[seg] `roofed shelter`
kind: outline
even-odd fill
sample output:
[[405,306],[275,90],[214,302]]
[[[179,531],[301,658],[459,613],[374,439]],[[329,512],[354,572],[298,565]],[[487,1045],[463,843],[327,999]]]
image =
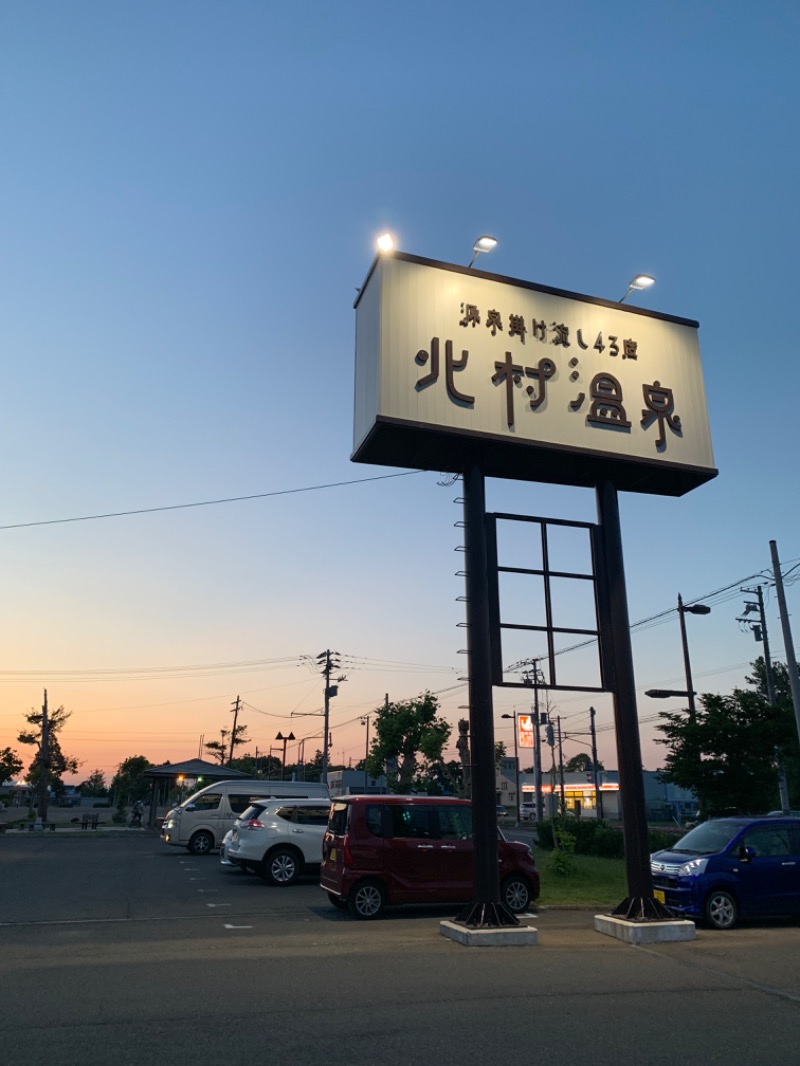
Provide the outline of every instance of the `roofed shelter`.
[[168,796],[170,787],[177,785],[180,778],[191,778],[204,785],[217,781],[238,778],[246,778],[250,775],[223,765],[195,758],[176,763],[166,763],[160,766],[151,767],[142,775],[151,780],[150,810],[148,824],[149,828],[155,828],[156,813],[159,798]]

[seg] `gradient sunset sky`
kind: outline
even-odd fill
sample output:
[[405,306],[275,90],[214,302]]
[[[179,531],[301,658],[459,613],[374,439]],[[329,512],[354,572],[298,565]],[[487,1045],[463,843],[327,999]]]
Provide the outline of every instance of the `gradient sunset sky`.
[[[685,687],[675,598],[706,600],[713,613],[687,619],[696,689],[724,692],[741,683],[760,647],[738,623],[745,587],[770,574],[769,540],[778,541],[791,611],[798,603],[800,503],[796,474],[800,383],[796,284],[800,11],[793,2],[496,2],[319,3],[219,2],[44,2],[0,10],[0,189],[5,212],[0,249],[3,480],[0,531],[4,576],[0,628],[0,747],[14,747],[26,712],[47,700],[72,712],[61,746],[83,761],[76,781],[141,753],[156,763],[188,759],[230,725],[237,694],[253,749],[264,752],[290,729],[310,757],[321,742],[322,681],[312,663],[327,647],[340,652],[346,677],[331,710],[332,761],[356,762],[365,752],[363,716],[384,701],[435,690],[451,723],[465,715],[463,602],[459,487],[440,475],[352,464],[354,300],[384,230],[408,253],[466,265],[478,234],[493,233],[499,246],[478,265],[496,273],[614,300],[640,270],[658,279],[636,305],[698,320],[718,479],[680,499],[624,495],[621,506],[638,689]],[[492,510],[595,521],[591,490],[490,481],[487,504]],[[585,748],[589,703],[596,705],[601,760],[616,767],[610,699],[560,693],[552,704],[567,733],[566,758]],[[640,697],[644,766],[662,765],[653,727],[658,712],[673,706]],[[514,745],[507,713],[529,707],[524,692],[496,692],[497,738]],[[774,590],[766,591],[773,656],[786,660]]]

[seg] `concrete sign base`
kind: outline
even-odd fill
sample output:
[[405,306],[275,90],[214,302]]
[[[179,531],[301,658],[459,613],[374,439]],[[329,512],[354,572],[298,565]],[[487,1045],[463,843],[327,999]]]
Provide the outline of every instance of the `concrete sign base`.
[[594,922],[596,931],[635,945],[694,940],[696,937],[696,928],[694,923],[688,920],[636,922],[605,915],[595,915]]
[[440,934],[465,946],[487,946],[491,947],[506,946],[536,946],[538,942],[538,931],[535,927],[529,926],[494,928],[472,928],[449,921],[442,921],[440,925]]

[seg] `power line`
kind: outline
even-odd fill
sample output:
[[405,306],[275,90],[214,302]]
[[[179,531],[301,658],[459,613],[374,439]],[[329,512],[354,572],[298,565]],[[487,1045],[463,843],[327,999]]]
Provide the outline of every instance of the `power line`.
[[371,482],[420,474],[427,471],[413,470],[403,472],[351,480],[248,495],[137,509],[81,516],[0,525],[0,531],[98,520],[227,504],[344,487]]

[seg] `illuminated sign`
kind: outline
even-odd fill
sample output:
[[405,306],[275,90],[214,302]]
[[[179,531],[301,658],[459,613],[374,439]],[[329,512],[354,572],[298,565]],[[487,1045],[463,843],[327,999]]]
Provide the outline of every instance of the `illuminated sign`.
[[490,476],[590,486],[609,478],[622,490],[680,495],[715,476],[698,342],[697,322],[395,252],[377,258],[357,298],[354,461],[457,472],[473,460]]
[[518,714],[517,718],[518,726],[518,746],[521,748],[534,748],[534,743],[533,724],[532,715],[528,714]]

